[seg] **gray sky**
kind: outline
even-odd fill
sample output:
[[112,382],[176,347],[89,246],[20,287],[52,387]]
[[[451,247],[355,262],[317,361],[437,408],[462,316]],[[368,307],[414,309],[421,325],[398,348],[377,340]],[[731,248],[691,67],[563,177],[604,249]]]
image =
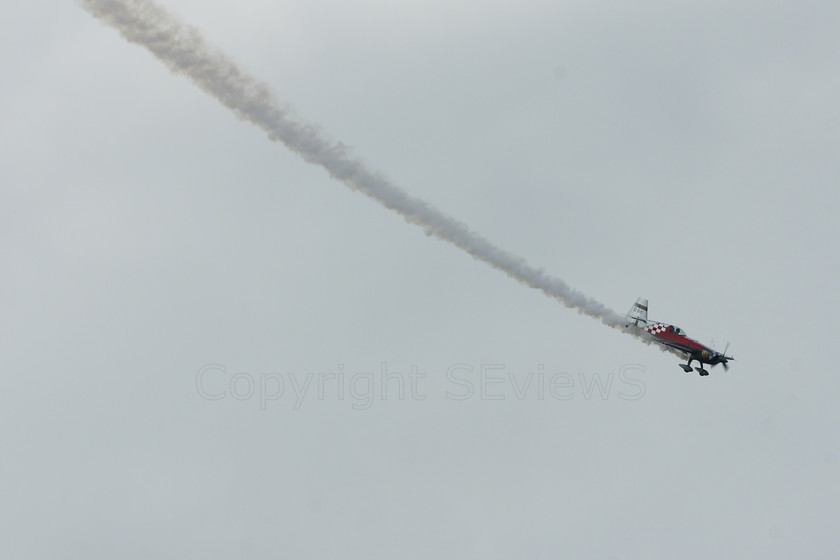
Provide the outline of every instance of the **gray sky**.
[[[285,2],[168,0],[164,4],[311,120],[406,190],[467,223],[485,237],[623,313],[639,295],[650,298],[652,317],[676,323],[701,342],[732,343],[733,368],[702,378],[681,373],[676,359],[564,307],[424,233],[290,153],[70,2],[53,5],[37,0],[10,9],[0,54],[6,77],[0,96],[3,328],[0,403],[0,553],[5,557],[407,558],[706,557],[824,557],[837,548],[839,383],[832,357],[837,318],[838,152],[840,145],[840,8],[832,4],[616,3]],[[382,393],[382,364],[393,376]]]

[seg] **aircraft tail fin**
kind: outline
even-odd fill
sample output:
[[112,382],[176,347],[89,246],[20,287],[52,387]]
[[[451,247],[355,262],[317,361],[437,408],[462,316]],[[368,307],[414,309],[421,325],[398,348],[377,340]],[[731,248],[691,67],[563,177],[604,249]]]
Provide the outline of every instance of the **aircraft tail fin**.
[[637,324],[640,323],[647,323],[648,317],[648,300],[644,298],[638,298],[633,306],[627,314],[627,319]]

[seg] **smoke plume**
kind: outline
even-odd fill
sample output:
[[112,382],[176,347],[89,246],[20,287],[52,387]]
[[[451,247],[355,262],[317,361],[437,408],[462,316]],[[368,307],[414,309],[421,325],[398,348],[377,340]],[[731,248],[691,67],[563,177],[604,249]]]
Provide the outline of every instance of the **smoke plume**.
[[185,75],[199,87],[230,109],[240,118],[254,124],[266,132],[271,140],[280,142],[310,163],[323,167],[331,176],[403,216],[405,220],[422,228],[429,234],[453,244],[480,260],[571,308],[597,319],[611,327],[620,329],[648,342],[636,328],[625,329],[625,317],[601,303],[573,289],[562,280],[548,275],[516,256],[497,247],[469,229],[462,223],[409,194],[351,155],[343,144],[326,138],[318,127],[297,117],[287,105],[277,102],[267,86],[245,72],[223,53],[208,45],[197,29],[180,22],[161,7],[148,0],[79,0],[82,6],[94,16],[114,28],[127,40],[145,47],[174,72]]

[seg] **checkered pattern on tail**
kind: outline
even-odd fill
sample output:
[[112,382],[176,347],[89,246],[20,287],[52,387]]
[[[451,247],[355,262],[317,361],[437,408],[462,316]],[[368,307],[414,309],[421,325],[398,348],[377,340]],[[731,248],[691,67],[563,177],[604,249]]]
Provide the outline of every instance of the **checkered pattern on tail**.
[[668,325],[661,323],[654,323],[645,327],[644,330],[650,333],[650,334],[657,335],[668,329]]

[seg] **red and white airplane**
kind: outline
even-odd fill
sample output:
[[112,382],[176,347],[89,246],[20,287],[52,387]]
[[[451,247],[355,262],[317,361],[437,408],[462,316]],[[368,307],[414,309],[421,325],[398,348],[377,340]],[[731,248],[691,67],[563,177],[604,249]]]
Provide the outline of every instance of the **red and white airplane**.
[[628,322],[626,326],[629,327],[631,323],[651,337],[658,343],[676,350],[686,355],[688,364],[678,364],[687,373],[692,372],[691,364],[695,359],[700,363],[700,367],[694,368],[702,377],[710,374],[702,365],[707,364],[713,366],[721,363],[726,371],[728,368],[728,361],[735,358],[725,355],[728,343],[723,353],[718,352],[686,336],[685,332],[678,327],[665,323],[648,321],[648,299],[639,298],[626,316]]

